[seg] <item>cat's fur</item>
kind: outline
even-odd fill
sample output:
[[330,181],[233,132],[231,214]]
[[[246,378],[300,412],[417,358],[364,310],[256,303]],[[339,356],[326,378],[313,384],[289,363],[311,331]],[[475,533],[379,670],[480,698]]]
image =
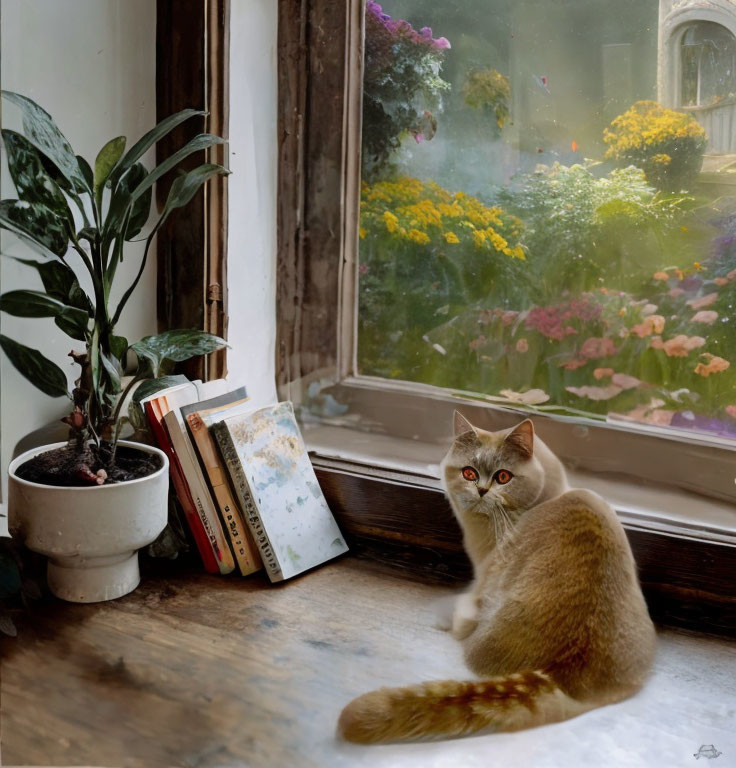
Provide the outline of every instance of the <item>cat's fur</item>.
[[[443,485],[463,530],[465,547],[473,564],[475,579],[470,589],[457,602],[451,631],[463,644],[466,663],[483,681],[466,682],[440,681],[399,688],[385,688],[362,695],[344,708],[338,726],[345,739],[363,743],[456,736],[484,730],[511,731],[569,718],[596,707],[624,699],[638,690],[647,676],[655,651],[655,633],[638,582],[635,565],[624,531],[610,505],[588,490],[570,490],[562,464],[538,437],[528,419],[509,431],[489,432],[473,427],[463,416],[455,413],[455,440],[442,465]],[[503,486],[492,478],[500,468],[512,472],[512,480]],[[461,470],[470,465],[480,474],[477,484],[464,478]]]

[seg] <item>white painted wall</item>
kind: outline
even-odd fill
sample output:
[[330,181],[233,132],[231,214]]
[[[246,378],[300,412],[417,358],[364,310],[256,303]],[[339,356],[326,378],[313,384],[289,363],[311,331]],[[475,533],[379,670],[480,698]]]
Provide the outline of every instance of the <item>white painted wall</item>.
[[[0,63],[0,83],[2,88],[27,94],[51,113],[76,151],[93,163],[96,153],[107,140],[120,134],[128,136],[130,144],[155,123],[155,32],[156,4],[151,0],[2,0]],[[69,401],[50,398],[28,384],[3,356],[0,360],[0,459],[4,500],[7,466],[17,441],[27,433],[65,414]],[[77,369],[66,356],[74,343],[46,319],[29,320],[0,315],[1,332],[38,350],[70,372],[70,380]],[[127,306],[118,330],[132,341],[156,330],[155,263],[152,259],[133,298]],[[4,258],[0,260],[0,289],[5,290],[41,287],[35,271]],[[121,294],[136,272],[141,248],[132,245],[119,272]],[[34,254],[5,232],[0,240],[4,251],[24,258]],[[3,105],[3,127],[18,128],[17,112],[12,105]],[[3,167],[0,188],[3,198],[16,197],[7,170]],[[151,156],[143,159],[150,168]]]
[[229,179],[229,241],[228,248],[229,340],[232,347],[228,354],[229,378],[234,382],[246,385],[255,404],[267,404],[275,399],[275,301],[277,158],[277,0],[232,0],[231,10],[230,125],[230,167],[233,172]]
[[[29,95],[51,113],[77,152],[92,160],[104,142],[121,133],[134,140],[155,122],[155,1],[143,0],[2,0],[2,36],[0,80],[2,87]],[[231,68],[229,214],[228,278],[229,300],[229,379],[235,384],[246,384],[255,404],[265,404],[275,399],[275,300],[277,132],[277,3],[273,0],[231,0]],[[5,499],[7,465],[18,439],[64,414],[67,401],[54,400],[33,389],[4,358],[0,358],[0,455]],[[69,371],[70,380],[75,370],[66,356],[72,343],[48,320],[27,320],[1,315],[1,332],[34,347]],[[155,266],[152,260],[123,317],[119,330],[131,340],[156,331]],[[37,287],[41,285],[34,272],[8,259],[0,260],[0,288]],[[31,255],[10,235],[2,234],[2,249],[17,256]],[[121,270],[124,285],[138,263],[139,251],[132,247]],[[4,108],[3,125],[17,129],[17,118],[12,107]],[[7,171],[3,167],[2,198],[15,196]]]

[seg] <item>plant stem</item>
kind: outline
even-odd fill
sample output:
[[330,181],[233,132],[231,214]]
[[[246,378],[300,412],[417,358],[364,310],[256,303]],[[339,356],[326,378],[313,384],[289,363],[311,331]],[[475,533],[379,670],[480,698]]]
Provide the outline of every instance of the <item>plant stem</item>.
[[117,323],[125,305],[135,289],[144,271],[150,246],[158,228],[158,224],[152,231],[146,240],[144,252],[138,272],[132,284],[126,291],[120,301],[113,317],[112,322],[113,327]]

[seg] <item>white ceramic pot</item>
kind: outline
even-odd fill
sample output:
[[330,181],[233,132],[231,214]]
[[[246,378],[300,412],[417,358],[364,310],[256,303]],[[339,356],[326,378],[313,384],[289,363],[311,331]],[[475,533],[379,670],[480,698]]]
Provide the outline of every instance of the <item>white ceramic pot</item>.
[[14,459],[9,466],[8,521],[11,535],[19,539],[31,550],[48,557],[48,583],[53,595],[68,601],[86,603],[115,599],[134,590],[140,582],[138,550],[154,541],[167,524],[169,475],[167,456],[157,448],[121,440],[120,444],[159,456],[162,467],[151,475],[123,483],[85,487],[56,487],[27,481],[16,476],[17,468],[37,454],[66,445],[62,443],[49,444],[26,452]]

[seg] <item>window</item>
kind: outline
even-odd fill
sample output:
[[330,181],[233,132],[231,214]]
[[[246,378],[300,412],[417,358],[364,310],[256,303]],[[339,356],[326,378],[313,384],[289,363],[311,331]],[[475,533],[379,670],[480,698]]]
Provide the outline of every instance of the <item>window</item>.
[[[722,210],[722,190],[698,184],[708,132],[693,116],[657,104],[658,1],[545,3],[532,0],[483,2],[483,14],[471,4],[440,4],[419,0],[366,4],[358,327],[358,370],[360,374],[427,383],[596,420],[657,424],[736,438],[736,214]],[[722,26],[705,22],[690,26],[682,37],[684,98],[698,104],[715,104],[731,93],[736,39]]]
[[[458,530],[438,488],[438,463],[447,447],[455,407],[488,430],[509,427],[530,412],[538,433],[567,464],[573,484],[597,490],[615,506],[628,531],[654,613],[687,624],[732,625],[720,596],[728,594],[736,533],[733,439],[726,407],[710,405],[732,373],[725,311],[719,305],[732,283],[729,271],[708,271],[718,227],[729,226],[730,176],[700,171],[709,131],[671,98],[673,82],[657,47],[661,36],[670,61],[679,62],[684,9],[697,13],[696,1],[625,2],[612,8],[597,0],[436,3],[416,0],[385,0],[382,6],[357,0],[283,0],[279,4],[279,221],[277,371],[280,394],[299,405],[305,434],[322,486],[346,536],[381,559],[400,560],[428,577],[465,574]],[[627,124],[662,125],[676,148],[655,152],[623,138]],[[667,383],[650,379],[639,358],[644,349],[671,367]],[[710,617],[703,617],[703,594],[713,594]],[[535,250],[550,260],[546,276]]]
[[713,106],[727,99],[736,99],[736,39],[732,33],[721,25],[713,22],[698,22],[687,27],[682,37],[682,106]]

